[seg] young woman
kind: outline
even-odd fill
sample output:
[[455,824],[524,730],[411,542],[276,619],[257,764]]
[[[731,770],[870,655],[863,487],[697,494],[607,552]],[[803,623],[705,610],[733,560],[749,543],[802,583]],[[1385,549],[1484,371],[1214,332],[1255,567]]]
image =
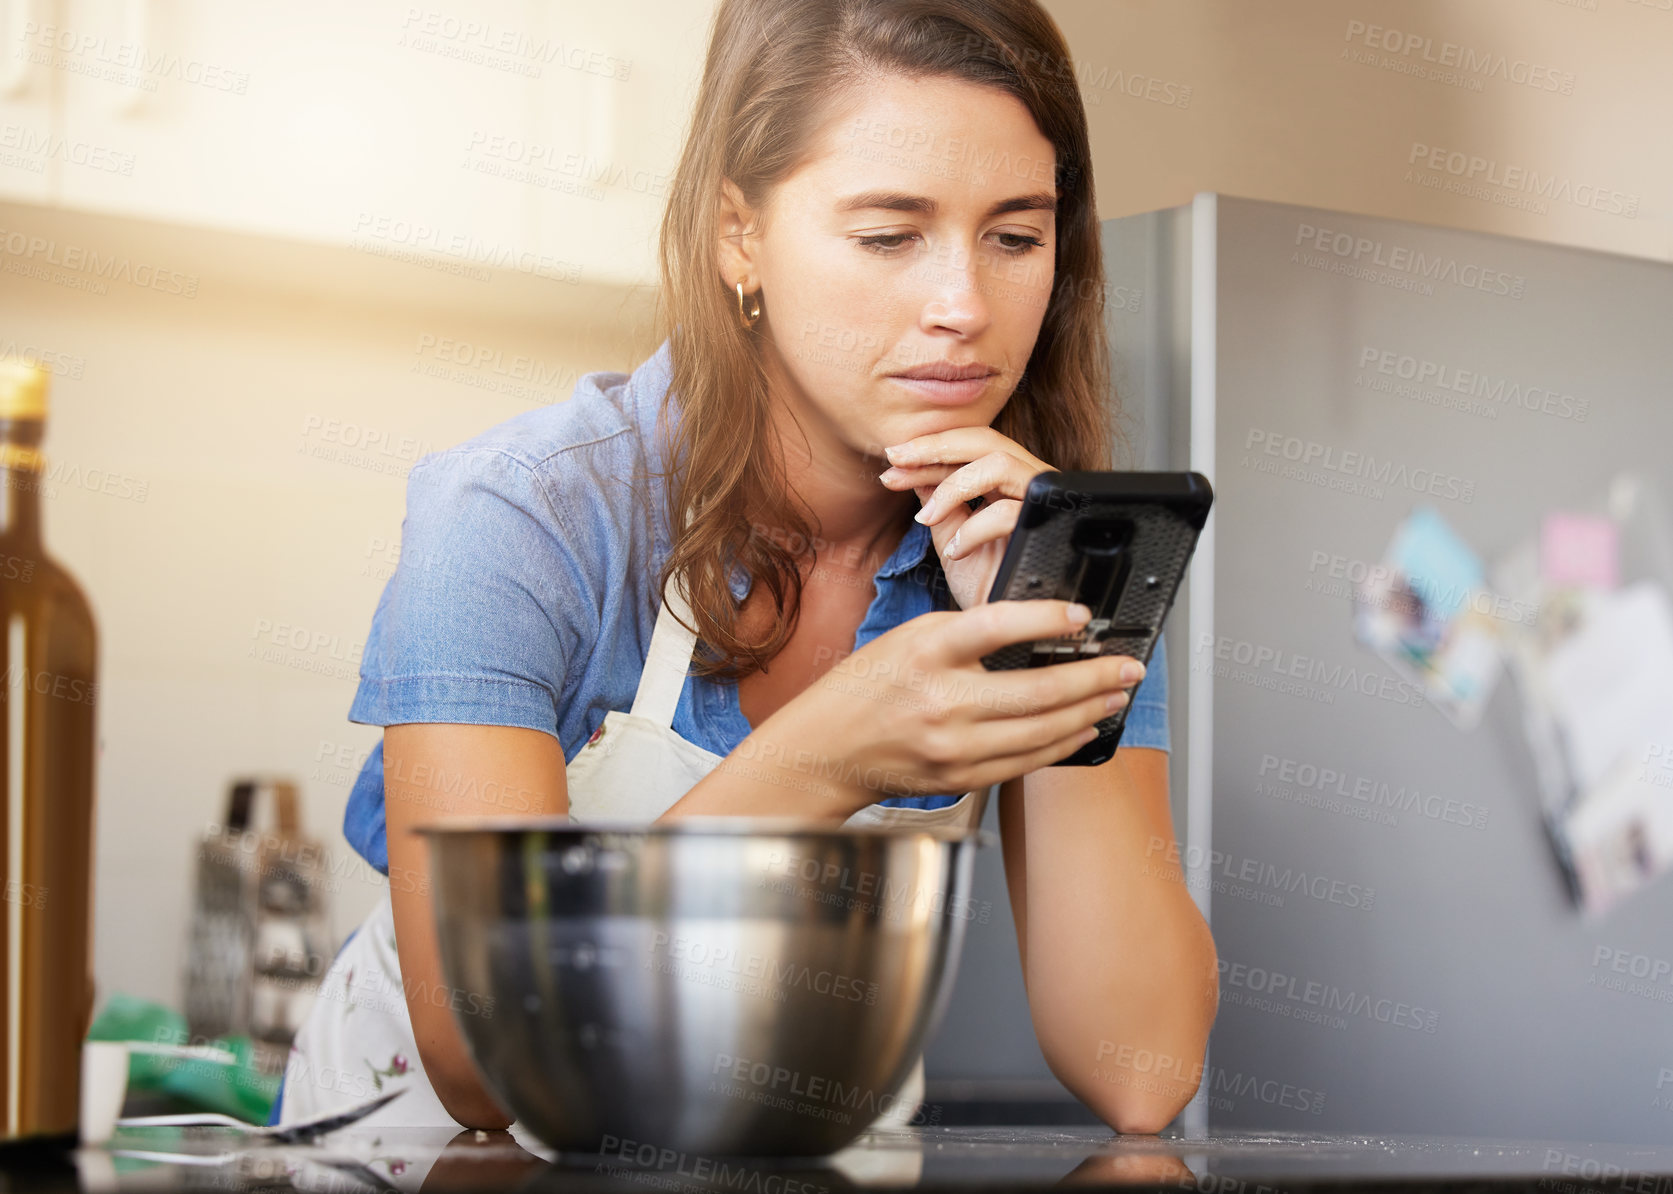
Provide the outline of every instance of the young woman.
[[[835,823],[975,825],[997,783],[1003,857],[1034,1029],[1054,1074],[1117,1131],[1159,1131],[1194,1093],[1218,997],[1214,943],[1170,859],[1165,662],[1107,658],[990,674],[979,657],[1006,643],[1061,634],[1078,625],[1065,601],[984,602],[1030,479],[1040,471],[1111,467],[1102,263],[1084,112],[1063,38],[1035,0],[722,0],[661,234],[664,344],[631,375],[589,373],[566,405],[525,413],[412,469],[401,561],[376,610],[350,720],[387,727],[350,797],[345,834],[390,880],[390,893],[339,954],[296,1041],[276,1119],[289,1123],[404,1083],[408,1092],[371,1122],[505,1127],[511,1120],[477,1081],[453,1016],[492,1013],[446,988],[437,962],[424,843],[411,830],[438,816],[493,813],[652,820],[697,815],[794,815]],[[1122,748],[1102,767],[1050,768],[1094,735],[1093,723],[1132,700]],[[901,1123],[917,1108],[922,1062],[890,1114]]]

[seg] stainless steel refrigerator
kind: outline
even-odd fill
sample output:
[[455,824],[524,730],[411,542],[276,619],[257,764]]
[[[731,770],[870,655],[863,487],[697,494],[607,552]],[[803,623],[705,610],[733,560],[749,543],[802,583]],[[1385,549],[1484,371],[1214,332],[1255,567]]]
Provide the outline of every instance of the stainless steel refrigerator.
[[[1570,670],[1529,671],[1530,642],[1567,616],[1555,587],[1526,588],[1533,573],[1602,575],[1599,600],[1673,585],[1661,482],[1673,443],[1673,265],[1337,212],[1206,194],[1184,207],[1104,224],[1118,420],[1141,468],[1197,468],[1215,484],[1216,508],[1168,627],[1174,816],[1193,893],[1208,913],[1221,959],[1221,1000],[1202,1090],[1185,1121],[1221,1126],[1641,1141],[1673,1137],[1673,880],[1666,876],[1667,827],[1673,820],[1673,725],[1634,758],[1631,849],[1575,848],[1582,732],[1604,738],[1662,698],[1661,646],[1641,623],[1587,615],[1614,639],[1571,651]],[[983,860],[978,893],[994,914],[970,931],[954,997],[928,1058],[932,1094],[1050,1097],[1057,1088],[1032,1041],[996,849]],[[1452,635],[1448,666],[1385,634],[1391,624]],[[1631,882],[1601,899],[1597,866],[1624,868]],[[1471,616],[1481,642],[1465,642],[1456,616]]]

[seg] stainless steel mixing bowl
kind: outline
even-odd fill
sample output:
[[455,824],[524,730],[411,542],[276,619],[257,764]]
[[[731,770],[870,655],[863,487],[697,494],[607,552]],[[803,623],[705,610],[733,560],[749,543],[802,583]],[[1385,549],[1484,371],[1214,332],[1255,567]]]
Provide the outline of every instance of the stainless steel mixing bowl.
[[706,818],[651,825],[580,825],[565,819],[491,819],[440,822],[427,828],[441,960],[452,1006],[479,1072],[500,1103],[552,1148],[592,1152],[625,1144],[696,1155],[817,1156],[841,1149],[896,1103],[898,1089],[945,1006],[967,923],[976,913],[969,896],[975,851],[991,833],[832,827],[763,819]]

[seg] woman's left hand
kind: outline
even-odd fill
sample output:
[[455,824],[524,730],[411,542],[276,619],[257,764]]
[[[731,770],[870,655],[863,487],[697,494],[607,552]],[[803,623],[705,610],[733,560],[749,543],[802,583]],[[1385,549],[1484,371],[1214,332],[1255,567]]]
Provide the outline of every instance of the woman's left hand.
[[[1017,523],[1028,484],[1036,474],[1054,469],[1007,437],[988,426],[970,426],[917,437],[885,450],[891,465],[879,478],[890,489],[914,488],[923,504],[918,520],[928,524],[954,599],[962,610],[986,603],[1012,531]],[[978,496],[984,500],[974,513],[965,503]]]

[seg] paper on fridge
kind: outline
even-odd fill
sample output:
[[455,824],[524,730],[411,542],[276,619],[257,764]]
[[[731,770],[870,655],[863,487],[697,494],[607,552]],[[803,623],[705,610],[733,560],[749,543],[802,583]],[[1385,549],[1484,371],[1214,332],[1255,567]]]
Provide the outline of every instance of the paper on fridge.
[[1584,604],[1578,628],[1550,651],[1546,661],[1547,698],[1561,728],[1573,781],[1583,792],[1603,780],[1611,770],[1647,762],[1646,752],[1651,744],[1673,736],[1673,609],[1663,588],[1652,580],[1642,580],[1615,591],[1594,592]]
[[1673,865],[1673,605],[1664,586],[1646,578],[1615,591],[1591,591],[1582,605],[1578,627],[1551,650],[1544,666],[1545,694],[1577,792],[1564,823],[1585,908],[1593,916]]

